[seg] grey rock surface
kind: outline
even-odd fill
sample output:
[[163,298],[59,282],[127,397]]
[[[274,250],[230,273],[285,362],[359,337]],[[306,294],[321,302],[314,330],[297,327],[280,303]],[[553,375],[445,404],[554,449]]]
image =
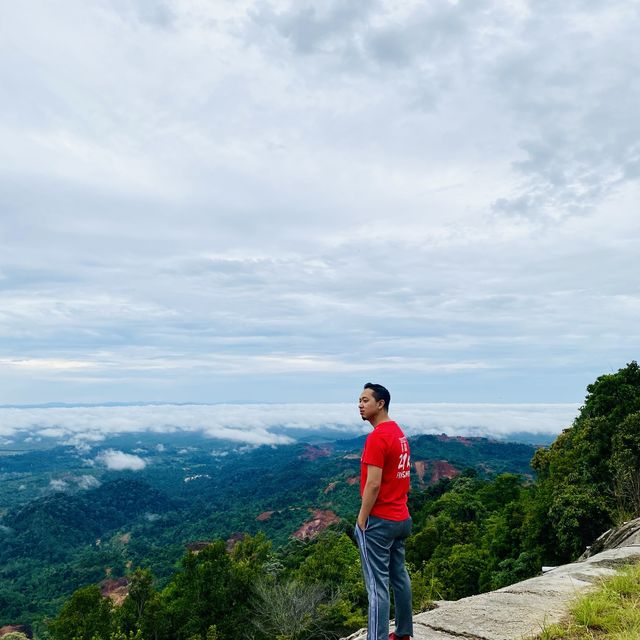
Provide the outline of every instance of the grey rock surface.
[[[440,602],[436,609],[419,614],[414,617],[414,640],[522,640],[539,634],[548,624],[560,621],[566,614],[570,604],[575,598],[596,585],[601,578],[613,575],[623,566],[640,560],[640,544],[636,542],[636,531],[625,538],[626,544],[600,552],[584,560],[557,567],[542,575],[490,592],[450,602]],[[350,636],[350,640],[360,640],[366,637],[366,629]]]
[[629,521],[618,527],[607,531],[598,538],[585,552],[578,560],[584,560],[593,555],[609,549],[618,548],[635,544],[640,544],[640,517]]

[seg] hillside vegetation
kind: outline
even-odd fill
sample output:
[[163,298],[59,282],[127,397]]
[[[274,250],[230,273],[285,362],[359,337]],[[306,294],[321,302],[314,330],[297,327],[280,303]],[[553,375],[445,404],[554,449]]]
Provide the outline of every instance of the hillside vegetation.
[[[126,598],[106,598],[98,585],[83,586],[65,601],[46,633],[56,640],[113,640],[123,638],[163,640],[206,640],[240,634],[255,640],[339,637],[365,625],[366,602],[352,530],[358,501],[357,486],[350,481],[358,470],[355,443],[344,443],[320,455],[300,447],[284,469],[268,463],[264,455],[251,458],[253,473],[252,492],[242,494],[238,486],[222,497],[208,483],[201,487],[202,499],[194,506],[183,493],[141,493],[131,514],[152,511],[159,519],[142,521],[129,543],[120,543],[122,556],[130,559],[114,568],[114,576],[127,575]],[[616,373],[602,376],[587,388],[586,400],[572,426],[566,429],[549,448],[536,451],[531,460],[535,478],[501,460],[489,474],[482,462],[429,485],[426,470],[440,467],[426,462],[422,481],[414,475],[410,507],[416,524],[407,544],[407,558],[412,578],[416,611],[438,598],[454,599],[506,585],[539,573],[541,565],[570,562],[605,529],[640,512],[640,370],[634,361]],[[222,531],[222,537],[183,555],[177,568],[159,576],[155,568],[167,566],[152,555],[162,549],[162,541],[184,537],[176,518],[195,513],[203,508],[207,518],[182,522],[190,534]],[[342,519],[313,539],[290,538],[295,519],[309,516],[287,508],[287,504],[332,508]],[[421,437],[411,443],[414,463],[426,457],[426,445],[446,446],[446,439],[425,440]],[[130,546],[147,531],[154,544],[140,542],[139,555],[133,556]],[[515,458],[534,450],[517,444],[509,452]],[[472,442],[455,441],[456,451],[475,450]],[[73,535],[95,534],[90,523]],[[262,523],[252,514],[273,511]],[[226,541],[230,533],[245,530],[248,534]],[[112,556],[118,545],[116,537],[107,553]],[[245,528],[240,527],[242,508],[245,512]],[[229,529],[215,528],[230,519]],[[273,450],[276,456],[284,455],[285,448]],[[211,514],[211,500],[220,511]],[[487,451],[496,445],[482,442]]]
[[[299,444],[249,449],[220,448],[221,444],[209,441],[183,440],[168,442],[158,451],[156,439],[141,443],[132,438],[117,445],[138,452],[143,444],[148,465],[141,471],[102,471],[102,475],[87,476],[88,471],[100,474],[100,468],[85,466],[86,455],[72,447],[57,447],[45,461],[41,451],[0,458],[0,472],[15,487],[25,487],[7,496],[9,489],[0,484],[0,502],[9,505],[0,523],[0,624],[32,622],[41,633],[46,629],[38,621],[56,614],[65,600],[77,589],[88,584],[130,576],[137,566],[152,570],[158,590],[167,586],[186,549],[216,539],[237,539],[244,534],[264,533],[278,553],[295,536],[301,538],[322,530],[329,522],[340,522],[339,530],[349,531],[358,508],[359,457],[364,438],[315,445]],[[414,457],[422,473],[413,474],[416,490],[473,466],[483,476],[509,471],[518,474],[528,473],[533,448],[527,445],[493,442],[477,438],[468,440],[428,435],[412,438]],[[78,477],[91,489],[74,489]],[[51,491],[50,485],[72,487],[66,491]]]

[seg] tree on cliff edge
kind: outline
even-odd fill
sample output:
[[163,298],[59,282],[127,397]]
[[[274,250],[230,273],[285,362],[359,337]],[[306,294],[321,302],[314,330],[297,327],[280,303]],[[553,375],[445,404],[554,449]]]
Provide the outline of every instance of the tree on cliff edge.
[[640,368],[634,360],[616,373],[604,375],[588,386],[585,402],[571,427],[562,432],[548,450],[538,450],[531,463],[538,475],[537,492],[538,526],[539,537],[549,561],[564,562],[575,558],[600,534],[625,517],[640,515],[640,500],[634,501],[633,496],[638,494],[629,483],[638,482],[639,478],[630,471],[640,458]]

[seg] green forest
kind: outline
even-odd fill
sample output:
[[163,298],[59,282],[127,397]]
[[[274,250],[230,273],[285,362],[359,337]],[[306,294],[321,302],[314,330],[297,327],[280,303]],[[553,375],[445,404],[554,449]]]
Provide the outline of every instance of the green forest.
[[[144,446],[148,466],[138,471],[106,471],[96,465],[88,468],[95,476],[87,477],[86,455],[70,446],[0,457],[0,511],[5,510],[0,523],[0,624],[31,623],[40,637],[48,630],[42,620],[54,617],[71,594],[82,586],[129,578],[137,566],[152,571],[157,589],[166,588],[187,548],[200,548],[215,539],[236,540],[243,535],[263,533],[278,551],[319,511],[340,522],[346,532],[359,504],[358,476],[363,437],[313,445],[303,443],[250,449],[216,443],[185,434],[158,447],[157,435],[140,443],[139,434],[107,445],[138,452]],[[531,445],[491,441],[484,438],[453,438],[423,434],[411,439],[413,459],[420,470],[413,479],[416,492],[435,482],[442,473],[455,474],[473,468],[481,478],[505,472],[521,475],[530,472],[529,462],[535,450]],[[74,477],[90,488],[61,491],[50,485],[74,487]]]
[[[489,474],[472,464],[453,477],[411,486],[410,507],[415,526],[407,544],[407,562],[412,580],[415,611],[425,610],[433,599],[455,599],[508,585],[539,573],[542,565],[555,565],[574,560],[605,530],[640,514],[640,369],[635,361],[615,373],[603,375],[587,387],[587,395],[573,423],[547,448],[529,449],[514,445],[512,456],[531,456],[529,474],[500,461]],[[128,594],[119,605],[102,595],[95,572],[88,570],[86,584],[56,604],[55,612],[37,631],[37,637],[58,640],[206,640],[234,636],[256,640],[342,637],[366,625],[366,599],[353,532],[358,492],[348,492],[345,483],[335,491],[345,491],[343,499],[331,498],[342,519],[314,538],[305,540],[284,536],[285,504],[300,504],[300,490],[310,502],[321,506],[327,470],[322,464],[304,467],[312,474],[300,487],[293,483],[276,507],[268,499],[271,483],[282,482],[271,466],[255,473],[257,507],[276,511],[270,529],[251,528],[230,543],[225,534],[196,550],[179,553],[159,532],[152,547],[127,552],[127,561],[113,567],[114,576],[128,577]],[[112,483],[99,488],[109,495],[80,509],[88,515],[79,528],[73,519],[80,506],[56,497],[15,510],[16,530],[31,532],[41,528],[43,544],[29,549],[30,560],[61,557],[54,569],[56,580],[65,581],[64,546],[55,540],[85,541],[99,534],[101,520],[124,521],[136,512],[177,518],[176,506],[184,497],[149,490],[148,486],[123,479],[127,486],[114,493]],[[13,548],[2,552],[16,573],[28,568],[32,582],[40,578],[17,546],[30,543],[24,535],[12,538]],[[73,559],[77,566],[97,568],[113,562],[114,546],[88,550]],[[343,455],[325,462],[342,461],[335,478],[351,476],[357,462]],[[205,537],[224,508],[220,503],[218,514],[188,533]],[[0,606],[20,596],[2,587]],[[213,492],[191,509],[204,509],[215,496]],[[126,491],[128,501],[111,503],[109,497]],[[232,514],[228,532],[236,531],[240,518]],[[421,446],[419,437],[412,445],[414,460]],[[75,500],[87,500],[87,493],[76,495]],[[70,510],[61,519],[61,508]]]

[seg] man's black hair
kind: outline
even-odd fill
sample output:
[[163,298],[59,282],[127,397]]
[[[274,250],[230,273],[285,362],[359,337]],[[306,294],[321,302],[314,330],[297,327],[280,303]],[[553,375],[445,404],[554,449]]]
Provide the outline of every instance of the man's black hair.
[[385,404],[384,408],[388,413],[390,401],[390,392],[383,386],[379,384],[369,382],[364,385],[364,389],[370,389],[376,401],[383,400]]

